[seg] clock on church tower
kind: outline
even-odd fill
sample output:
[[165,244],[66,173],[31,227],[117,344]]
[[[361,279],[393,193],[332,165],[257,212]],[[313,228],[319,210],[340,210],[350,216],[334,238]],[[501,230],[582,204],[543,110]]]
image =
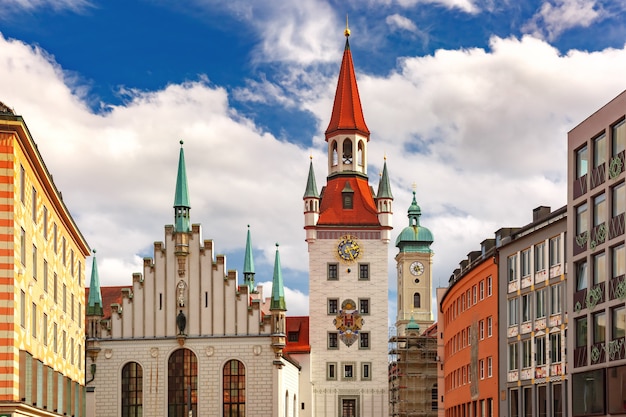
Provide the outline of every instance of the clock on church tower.
[[433,253],[430,247],[434,240],[430,230],[420,225],[421,210],[416,201],[415,192],[413,192],[413,199],[408,211],[409,225],[402,230],[396,241],[399,251],[395,258],[397,263],[397,291],[398,295],[396,327],[399,335],[404,335],[406,326],[412,318],[419,326],[422,332],[433,323],[431,299],[432,281],[432,263]]

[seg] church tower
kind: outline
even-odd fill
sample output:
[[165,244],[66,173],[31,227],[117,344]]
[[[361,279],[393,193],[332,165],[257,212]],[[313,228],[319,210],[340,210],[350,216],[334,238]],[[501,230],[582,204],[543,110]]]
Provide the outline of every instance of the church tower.
[[398,294],[396,327],[399,336],[405,336],[406,325],[413,319],[423,332],[433,323],[431,294],[432,284],[432,266],[433,252],[430,247],[434,240],[430,230],[420,225],[421,208],[416,201],[415,190],[412,202],[408,210],[409,225],[403,229],[396,240],[396,247],[400,250],[396,256],[397,268],[397,282]]
[[304,219],[309,256],[309,308],[311,360],[312,406],[311,416],[336,416],[375,417],[388,415],[388,250],[392,225],[392,197],[385,162],[384,173],[376,195],[369,183],[367,173],[367,150],[370,134],[363,115],[348,38],[351,31],[346,27],[346,40],[330,122],[325,133],[328,151],[326,184],[319,195],[311,162],[304,198]]

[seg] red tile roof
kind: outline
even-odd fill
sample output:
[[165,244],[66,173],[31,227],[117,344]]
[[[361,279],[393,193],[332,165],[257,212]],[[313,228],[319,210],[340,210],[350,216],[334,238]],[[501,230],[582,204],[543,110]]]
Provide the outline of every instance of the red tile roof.
[[[362,225],[380,226],[378,218],[376,206],[374,201],[373,192],[366,178],[358,176],[336,176],[329,179],[327,184],[322,191],[320,207],[320,213],[318,225]],[[346,186],[346,182],[348,182],[353,191],[353,209],[343,209],[342,192]]]
[[[286,345],[283,351],[286,354],[310,353],[309,334],[309,316],[287,316],[286,318],[287,340]],[[298,342],[289,342],[289,332],[298,332]]]
[[370,132],[367,126],[363,115],[353,63],[348,41],[347,38],[343,56],[330,122],[326,131],[326,140],[328,140],[329,135],[338,131],[348,131],[352,133],[356,131],[364,135],[369,139]]
[[[104,318],[111,318],[111,305],[116,303],[121,305],[122,301],[122,289],[127,288],[131,289],[131,287],[125,286],[112,286],[108,287],[101,287],[101,293],[103,305],[103,310]],[[86,305],[88,305],[89,293],[90,288],[85,288],[85,295]]]

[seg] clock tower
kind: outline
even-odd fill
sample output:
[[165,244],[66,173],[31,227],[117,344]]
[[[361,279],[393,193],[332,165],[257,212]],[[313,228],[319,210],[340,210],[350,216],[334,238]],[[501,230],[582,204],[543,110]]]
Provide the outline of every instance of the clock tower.
[[370,186],[367,174],[367,146],[371,135],[363,116],[348,38],[350,31],[346,28],[346,41],[330,123],[325,133],[328,151],[326,184],[318,195],[312,161],[303,200],[306,237],[309,255],[309,302],[311,404],[311,410],[301,411],[300,415],[325,416],[377,417],[388,415],[388,253],[392,222],[392,195],[385,161],[377,192]]
[[406,327],[410,320],[414,320],[422,332],[433,324],[432,307],[432,264],[433,252],[430,247],[434,240],[430,230],[420,225],[421,209],[417,203],[414,190],[412,202],[408,210],[409,225],[403,229],[397,238],[396,245],[399,251],[395,258],[397,263],[397,283],[398,293],[396,326],[398,335],[404,336]]

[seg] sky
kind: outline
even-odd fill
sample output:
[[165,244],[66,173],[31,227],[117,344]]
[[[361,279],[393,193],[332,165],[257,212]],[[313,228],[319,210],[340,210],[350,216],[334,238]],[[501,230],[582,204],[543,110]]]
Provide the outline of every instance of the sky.
[[[303,196],[311,157],[319,189],[327,180],[325,131],[329,121],[345,39],[343,34],[347,15],[351,31],[350,42],[364,115],[371,133],[368,151],[370,183],[377,189],[379,172],[386,157],[394,200],[393,240],[408,223],[407,212],[414,188],[422,211],[421,224],[434,232],[433,287],[445,286],[457,265],[499,228],[527,225],[532,219],[532,209],[543,205],[558,208],[566,204],[567,132],[626,88],[626,1],[594,0],[295,0],[3,0],[0,16],[0,100],[23,117],[64,200],[91,248],[96,248],[101,285],[132,285],[132,273],[142,271],[142,258],[153,256],[153,243],[164,239],[164,225],[174,223],[173,201],[180,139],[184,142],[193,223],[201,223],[203,239],[213,239],[217,252],[227,255],[227,268],[241,271],[248,224],[252,233],[257,283],[264,283],[264,293],[269,296],[275,247],[279,242],[288,315],[308,315],[308,256],[303,227]],[[389,244],[390,323],[395,320],[396,299],[395,264],[396,246]]]

